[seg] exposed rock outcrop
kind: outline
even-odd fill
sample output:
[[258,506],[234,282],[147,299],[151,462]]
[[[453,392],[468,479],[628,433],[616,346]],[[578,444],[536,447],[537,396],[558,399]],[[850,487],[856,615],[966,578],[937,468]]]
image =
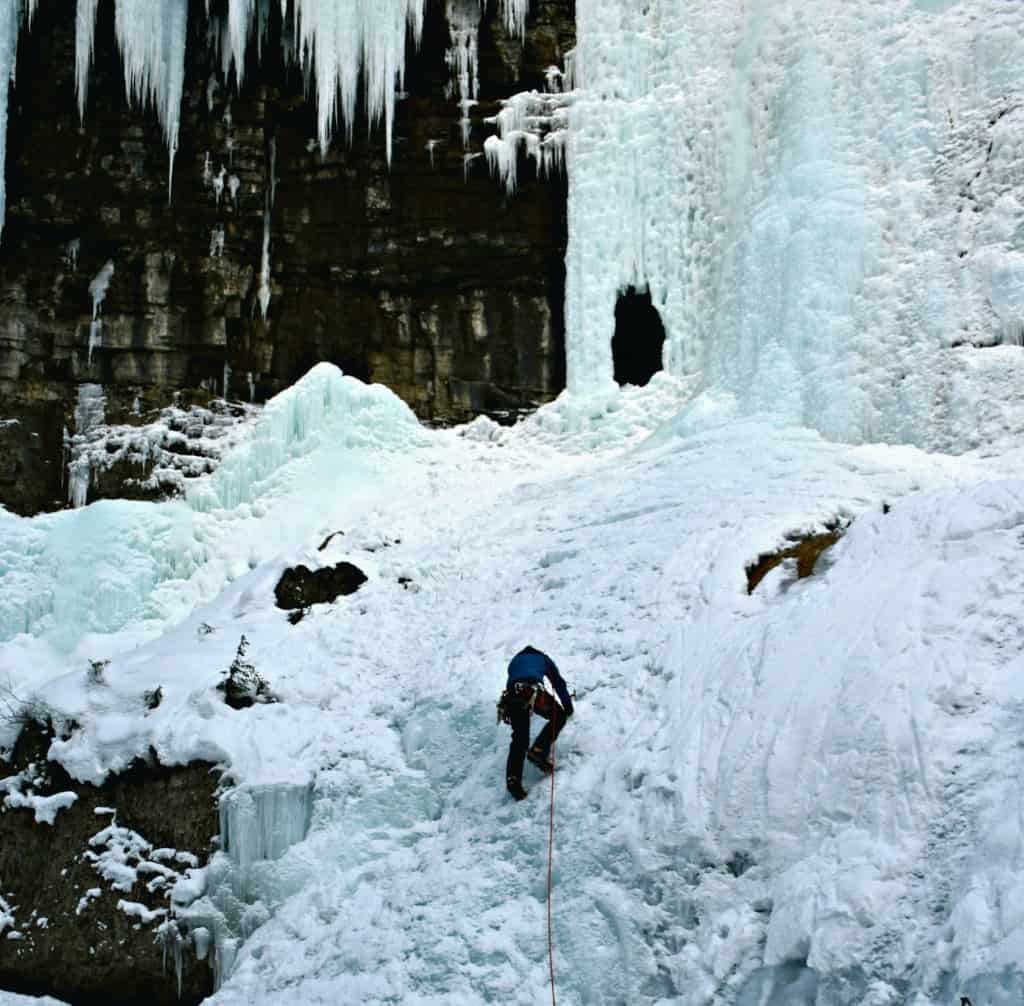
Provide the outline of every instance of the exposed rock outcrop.
[[[465,150],[456,102],[447,94],[449,33],[443,0],[429,0],[421,49],[409,55],[406,95],[399,104],[392,164],[388,167],[382,130],[356,127],[351,148],[341,137],[327,153],[316,145],[316,119],[301,73],[282,56],[280,5],[272,4],[270,35],[260,61],[252,51],[240,95],[222,78],[219,58],[209,43],[205,0],[190,0],[184,99],[170,206],[166,144],[154,115],[127,107],[110,0],[99,0],[94,63],[84,123],[79,124],[74,85],[74,19],[63,4],[41,4],[22,42],[10,110],[7,168],[8,215],[0,251],[0,503],[23,514],[63,506],[69,498],[62,447],[65,428],[74,436],[77,389],[85,382],[102,386],[108,423],[142,423],[172,402],[205,405],[218,394],[257,402],[289,385],[318,360],[332,361],[354,376],[388,384],[426,420],[443,422],[531,406],[556,395],[564,383],[563,295],[566,218],[564,181],[540,181],[524,166],[519,193],[510,199],[490,177],[481,151],[498,98],[543,84],[546,67],[560,63],[575,41],[573,0],[535,0],[524,40],[508,36],[492,3],[479,37],[480,102],[471,109],[469,145]],[[91,487],[89,498],[119,493],[118,479],[113,476]],[[89,287],[102,274],[107,282],[98,309]],[[263,281],[264,241],[268,244],[269,283]]]
[[275,589],[276,606],[286,610],[304,609],[314,604],[332,602],[339,597],[353,594],[367,579],[366,575],[352,563],[344,561],[333,566],[312,570],[303,565],[286,569]]
[[787,561],[795,563],[795,574],[797,579],[804,579],[813,575],[817,562],[823,553],[837,543],[849,524],[836,522],[835,526],[821,534],[795,535],[790,538],[793,544],[771,553],[759,555],[757,561],[746,567],[747,583],[747,593],[751,594],[768,574],[777,567]]
[[[12,919],[0,941],[0,989],[53,996],[72,1003],[153,1004],[197,1003],[213,990],[209,965],[190,958],[182,977],[180,999],[173,965],[166,969],[156,932],[168,904],[169,879],[192,863],[204,864],[218,829],[215,794],[218,781],[209,764],[197,763],[173,769],[142,761],[98,787],[75,783],[60,767],[45,760],[51,737],[34,726],[23,733],[9,762],[0,761],[0,779],[21,775],[33,781],[7,791],[21,793],[20,802],[57,796],[52,807],[35,802],[53,822],[37,821],[41,811],[30,806],[13,806],[0,795],[0,901],[10,906]],[[111,879],[117,874],[120,890]]]

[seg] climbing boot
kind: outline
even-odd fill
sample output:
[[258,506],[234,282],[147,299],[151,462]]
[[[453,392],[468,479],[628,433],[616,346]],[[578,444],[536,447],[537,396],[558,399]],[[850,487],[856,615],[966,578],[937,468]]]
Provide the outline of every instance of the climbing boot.
[[540,770],[546,774],[551,774],[554,770],[554,764],[548,755],[535,747],[531,747],[527,752],[526,758]]
[[510,776],[506,780],[508,792],[517,800],[521,800],[526,798],[527,792],[523,787],[520,779]]

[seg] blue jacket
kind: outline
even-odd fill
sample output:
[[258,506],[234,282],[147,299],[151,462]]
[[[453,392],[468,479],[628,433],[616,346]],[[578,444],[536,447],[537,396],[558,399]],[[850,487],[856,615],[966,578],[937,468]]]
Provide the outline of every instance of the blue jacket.
[[573,705],[567,686],[554,662],[544,653],[531,646],[527,646],[514,656],[508,667],[508,685],[524,682],[532,682],[539,683],[546,677],[551,683],[567,716],[571,716],[573,712]]

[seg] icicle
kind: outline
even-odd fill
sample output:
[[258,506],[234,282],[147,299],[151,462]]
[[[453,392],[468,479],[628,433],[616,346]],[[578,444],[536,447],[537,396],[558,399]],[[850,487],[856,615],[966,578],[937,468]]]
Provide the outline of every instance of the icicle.
[[216,77],[216,73],[212,73],[208,79],[206,91],[208,112],[212,114],[215,103],[217,94],[220,89],[220,85]]
[[[517,94],[503,101],[501,112],[485,121],[497,125],[499,135],[490,137],[485,141],[484,148],[492,174],[496,175],[511,197],[517,186],[518,157],[521,149],[533,160],[539,177],[546,177],[564,169],[566,143],[568,135],[567,121],[568,111],[574,96],[570,93],[555,92],[547,94],[531,91]],[[549,68],[548,75],[549,84],[559,84],[564,76],[555,68]]]
[[470,110],[476,103],[479,85],[478,54],[478,30],[482,12],[480,0],[447,0],[446,16],[449,28],[450,44],[446,54],[446,61],[451,73],[451,78],[447,87],[448,96],[456,98],[461,114],[460,123],[464,148],[468,147],[471,129]]
[[102,330],[102,321],[100,317],[100,308],[105,299],[114,270],[114,261],[108,261],[89,284],[88,291],[92,299],[93,307],[88,346],[88,363],[91,367],[94,348],[101,344]]
[[224,400],[228,399],[230,391],[230,383],[232,372],[229,363],[225,361],[223,369],[223,389],[222,396]]
[[139,105],[153,104],[164,132],[169,154],[168,189],[169,200],[172,188],[174,159],[178,146],[181,99],[184,85],[185,51],[187,32],[187,0],[115,0],[115,30],[123,56],[126,90],[130,101]]
[[80,120],[84,121],[88,90],[90,68],[93,58],[96,15],[98,0],[78,0],[76,18],[76,74],[75,78]]
[[308,832],[312,814],[312,787],[303,785],[280,784],[251,786],[234,790],[221,797],[220,805],[221,848],[229,857],[234,868],[230,880],[235,896],[247,902],[253,895],[253,867],[257,862],[278,860],[293,845],[303,840]]
[[13,79],[15,70],[17,39],[19,24],[18,5],[11,0],[7,0],[0,5],[0,236],[5,218],[6,197],[5,184],[6,144],[8,113],[9,81]]
[[304,68],[314,71],[319,110],[318,137],[322,151],[327,149],[339,120],[351,139],[361,69],[370,121],[384,121],[388,162],[391,158],[396,84],[400,88],[404,81],[406,33],[409,28],[417,45],[421,37],[423,20],[423,0],[376,0],[374,4],[352,3],[339,4],[332,0],[294,0],[298,45]]
[[255,380],[252,372],[247,372],[247,380],[249,392],[249,402],[252,403],[255,401]]
[[271,297],[270,280],[270,231],[271,215],[268,207],[264,214],[264,226],[260,282],[257,293],[257,299],[263,320],[265,321]]
[[276,137],[271,137],[269,143],[270,204],[273,208],[276,198],[277,176],[276,171]]
[[224,229],[222,225],[218,225],[212,228],[211,234],[209,254],[211,258],[218,258],[222,257],[224,248],[225,234]]
[[254,0],[229,0],[227,27],[228,44],[224,51],[224,79],[228,79],[230,68],[232,64],[235,70],[237,86],[240,91],[244,79],[245,57],[253,11]]
[[237,211],[237,197],[240,185],[240,180],[236,175],[232,174],[228,179],[228,190],[234,207]]
[[212,185],[215,195],[216,205],[219,207],[220,200],[224,190],[225,182],[226,170],[222,165],[219,171],[213,178]]
[[508,33],[516,35],[521,38],[525,36],[526,22],[530,7],[531,0],[500,0],[499,9]]
[[64,249],[63,260],[64,264],[68,267],[71,272],[76,272],[80,247],[80,238],[76,238],[67,242]]

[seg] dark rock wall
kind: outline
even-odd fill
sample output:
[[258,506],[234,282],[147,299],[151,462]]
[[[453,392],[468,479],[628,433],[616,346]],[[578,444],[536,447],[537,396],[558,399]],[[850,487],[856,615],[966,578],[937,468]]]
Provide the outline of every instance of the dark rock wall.
[[[325,155],[315,149],[316,113],[299,69],[286,64],[280,42],[284,31],[277,4],[261,62],[251,51],[240,95],[221,78],[203,0],[191,0],[184,98],[171,204],[167,199],[168,154],[155,114],[127,107],[110,0],[100,0],[85,125],[79,123],[74,86],[74,5],[68,0],[44,0],[20,46],[17,81],[11,93],[7,172],[8,214],[0,252],[0,503],[23,514],[64,505],[62,437],[71,428],[78,384],[102,384],[110,422],[139,422],[177,394],[184,405],[223,394],[227,364],[230,396],[260,401],[292,383],[317,361],[330,360],[355,376],[389,385],[426,420],[444,422],[534,405],[558,394],[564,383],[563,295],[566,222],[564,180],[539,181],[524,167],[518,195],[508,200],[479,155],[465,166],[456,103],[446,96],[448,35],[443,0],[429,0],[422,47],[410,51],[405,99],[399,103],[392,164],[386,162],[383,128],[357,124],[351,148],[341,136]],[[480,36],[480,103],[472,112],[471,152],[480,153],[498,98],[542,84],[546,66],[560,63],[574,43],[574,0],[534,0],[525,40],[507,36],[492,3]],[[102,341],[89,356],[90,282],[109,259],[116,267],[102,310]],[[272,160],[277,180],[270,215],[271,302],[264,320],[258,296]],[[204,170],[208,154],[212,173],[238,177],[237,201],[225,186],[219,202]],[[223,230],[223,254],[211,254],[211,238]]]
[[[52,995],[68,1003],[119,1006],[144,1002],[153,1006],[197,1003],[212,992],[213,980],[209,965],[187,954],[180,999],[172,960],[165,965],[162,948],[155,938],[155,923],[146,924],[116,908],[120,899],[146,904],[150,908],[167,907],[167,894],[153,894],[140,882],[129,892],[119,892],[98,876],[87,856],[89,840],[109,824],[112,817],[96,808],[115,808],[117,824],[138,832],[155,847],[191,852],[204,864],[219,829],[215,795],[218,779],[209,766],[201,763],[172,769],[142,763],[98,787],[76,784],[55,764],[45,762],[50,736],[33,728],[24,732],[8,764],[0,758],[0,779],[34,764],[47,773],[41,793],[75,791],[79,797],[71,807],[59,812],[53,824],[35,823],[32,809],[0,809],[0,893],[15,908],[19,940],[0,938],[0,989],[35,995]],[[103,891],[80,909],[80,901],[90,888]]]

